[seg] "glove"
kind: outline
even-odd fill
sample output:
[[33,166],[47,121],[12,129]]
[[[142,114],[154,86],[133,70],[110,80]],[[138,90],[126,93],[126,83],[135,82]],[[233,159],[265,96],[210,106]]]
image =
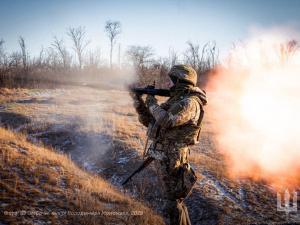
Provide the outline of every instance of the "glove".
[[129,90],[129,94],[133,100],[137,99],[141,96],[134,91],[130,90]]
[[140,95],[135,92],[131,91],[129,91],[129,94],[133,100],[134,104],[133,102],[133,107],[136,109],[140,109],[143,105],[144,101],[143,103],[143,100]]
[[157,104],[157,100],[154,96],[150,95],[148,95],[145,102],[146,106],[149,107],[152,105]]

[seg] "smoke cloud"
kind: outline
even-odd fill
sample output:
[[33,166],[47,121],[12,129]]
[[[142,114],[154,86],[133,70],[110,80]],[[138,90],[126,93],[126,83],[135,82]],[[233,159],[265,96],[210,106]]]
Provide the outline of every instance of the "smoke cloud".
[[218,68],[211,74],[207,89],[211,90],[213,100],[211,104],[212,110],[213,122],[216,133],[215,137],[219,148],[224,154],[227,161],[230,174],[235,177],[249,177],[255,180],[265,179],[275,187],[284,187],[289,184],[300,185],[300,55],[300,47],[298,42],[300,35],[290,27],[277,27],[268,30],[259,28],[252,29],[252,37],[247,41],[233,46],[226,61],[226,65]]

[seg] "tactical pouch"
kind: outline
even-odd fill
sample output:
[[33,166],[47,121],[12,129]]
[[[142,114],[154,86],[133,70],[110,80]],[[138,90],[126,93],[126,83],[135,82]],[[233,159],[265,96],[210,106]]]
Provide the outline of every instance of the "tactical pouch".
[[174,191],[174,195],[176,198],[177,199],[183,199],[190,195],[192,191],[192,189],[195,184],[197,180],[197,175],[196,177],[195,173],[188,163],[186,163],[179,167],[177,184]]
[[152,142],[146,154],[147,157],[151,157],[158,160],[165,160],[167,158],[162,144],[154,142]]
[[161,126],[158,125],[156,121],[153,123],[149,123],[147,131],[147,135],[149,138],[150,139],[154,141],[155,141],[158,136]]

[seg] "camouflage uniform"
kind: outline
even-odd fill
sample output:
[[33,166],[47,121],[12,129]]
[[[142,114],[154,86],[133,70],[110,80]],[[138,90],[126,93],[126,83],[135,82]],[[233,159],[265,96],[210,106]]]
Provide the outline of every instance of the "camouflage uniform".
[[[148,128],[147,133],[148,137],[152,142],[146,156],[155,158],[155,166],[157,170],[159,180],[162,187],[165,200],[164,208],[164,212],[169,218],[171,224],[190,224],[187,208],[183,202],[184,198],[189,195],[196,180],[192,170],[190,169],[189,162],[190,151],[188,147],[197,143],[200,131],[204,111],[203,107],[207,102],[206,96],[204,92],[198,88],[193,86],[197,83],[194,76],[192,82],[175,84],[170,90],[171,97],[164,103],[159,106],[156,100],[153,96],[148,96],[146,100],[146,106],[141,99],[135,101],[135,105],[136,109],[139,114],[139,121]],[[174,66],[168,74],[173,74]],[[184,69],[195,70],[185,66]],[[181,70],[183,66],[177,66]]]

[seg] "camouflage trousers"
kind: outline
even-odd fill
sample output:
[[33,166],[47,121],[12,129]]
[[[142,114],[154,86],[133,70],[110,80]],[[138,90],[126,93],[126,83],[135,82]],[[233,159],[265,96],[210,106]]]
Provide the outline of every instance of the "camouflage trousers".
[[184,164],[189,162],[189,157],[190,153],[188,147],[183,144],[178,144],[171,144],[163,151],[166,153],[166,157],[162,160],[155,160],[155,165],[157,172],[159,181],[162,188],[163,193],[164,197],[164,203],[163,210],[166,217],[170,219],[170,224],[179,225],[189,225],[190,221],[187,208],[183,202],[184,196],[179,196],[175,191],[178,185],[178,176],[180,168]]

